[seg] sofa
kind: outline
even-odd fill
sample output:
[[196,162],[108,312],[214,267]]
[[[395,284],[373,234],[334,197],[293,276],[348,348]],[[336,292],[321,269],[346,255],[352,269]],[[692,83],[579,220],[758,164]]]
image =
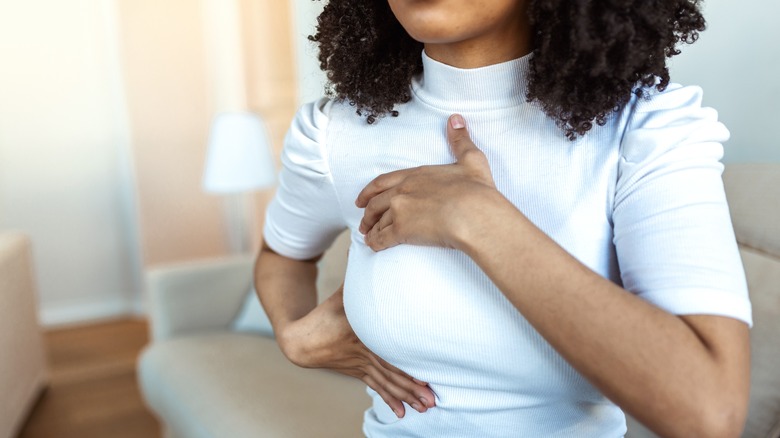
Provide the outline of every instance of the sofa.
[[24,234],[17,232],[0,232],[0,438],[10,438],[16,436],[41,393],[48,384],[48,374],[42,334],[38,324],[37,305],[37,291],[34,278],[31,242]]
[[[299,369],[285,359],[272,337],[241,333],[231,330],[231,324],[243,303],[251,280],[253,262],[251,257],[236,257],[164,267],[148,272],[147,279],[152,341],[139,358],[138,371],[141,391],[149,407],[162,421],[166,437],[194,438],[241,437],[361,437],[362,413],[370,404],[362,382],[327,371]],[[730,165],[723,174],[737,238],[744,263],[754,309],[754,326],[752,332],[752,379],[750,409],[744,437],[780,438],[780,255],[780,164],[762,165]],[[318,284],[322,299],[339,286],[343,275],[348,238],[343,234],[323,259]],[[642,438],[655,436],[629,417],[627,437]]]

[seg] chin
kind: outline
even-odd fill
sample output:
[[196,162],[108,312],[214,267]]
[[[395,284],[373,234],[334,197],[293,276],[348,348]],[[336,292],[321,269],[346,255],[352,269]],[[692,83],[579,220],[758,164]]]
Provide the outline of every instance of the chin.
[[406,29],[410,36],[415,40],[421,43],[428,44],[438,44],[455,43],[467,39],[460,35],[453,35],[451,30],[445,29],[439,31],[427,28],[418,31]]
[[408,34],[414,39],[419,42],[427,44],[435,44],[458,43],[469,39],[479,34],[480,29],[475,26],[470,26],[459,24],[454,20],[423,20],[419,18],[413,22],[400,22]]
[[402,26],[413,39],[423,43],[443,43],[456,42],[469,36],[463,34],[466,27],[474,27],[473,16],[466,20],[467,11],[458,11],[451,2],[433,1],[391,0],[390,6]]

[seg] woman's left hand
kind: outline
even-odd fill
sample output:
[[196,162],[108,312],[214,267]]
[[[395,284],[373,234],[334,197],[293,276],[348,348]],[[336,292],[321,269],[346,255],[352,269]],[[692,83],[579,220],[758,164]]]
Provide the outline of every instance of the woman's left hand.
[[366,244],[374,250],[379,251],[402,243],[455,248],[460,248],[480,226],[474,216],[488,214],[493,201],[499,203],[507,201],[496,189],[486,157],[471,141],[462,116],[456,114],[450,117],[447,124],[447,138],[456,159],[454,164],[425,166],[392,172],[378,176],[362,190],[356,201],[357,206],[365,209],[359,232],[365,234]]

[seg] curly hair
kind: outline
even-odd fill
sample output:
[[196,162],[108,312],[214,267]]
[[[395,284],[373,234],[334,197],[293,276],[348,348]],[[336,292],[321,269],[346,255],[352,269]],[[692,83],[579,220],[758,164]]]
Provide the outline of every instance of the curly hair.
[[[678,43],[694,43],[705,28],[705,21],[700,10],[700,0],[530,0],[528,11],[532,32],[532,47],[527,84],[529,102],[538,102],[545,113],[555,121],[569,139],[573,140],[589,131],[594,124],[604,125],[611,113],[619,110],[630,100],[632,93],[642,98],[652,86],[662,92],[670,81],[666,59],[679,53]],[[308,38],[318,44],[320,66],[328,78],[327,94],[355,106],[358,115],[365,115],[369,124],[387,114],[398,116],[393,106],[410,101],[410,85],[412,78],[423,71],[421,55],[423,44],[410,37],[395,17],[386,0],[330,0],[319,17],[315,35]]]

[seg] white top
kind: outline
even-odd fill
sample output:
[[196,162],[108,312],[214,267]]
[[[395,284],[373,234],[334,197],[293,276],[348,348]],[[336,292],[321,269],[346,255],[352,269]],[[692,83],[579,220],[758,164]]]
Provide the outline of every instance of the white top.
[[469,257],[457,250],[403,245],[376,253],[366,246],[358,229],[362,213],[353,203],[364,186],[381,173],[423,165],[453,163],[453,158],[446,140],[446,118],[455,111],[464,115],[474,143],[486,154],[498,189],[530,220],[586,266],[670,313],[726,315],[751,323],[751,308],[722,184],[722,142],[730,136],[713,109],[701,107],[701,89],[671,85],[664,93],[652,92],[650,99],[634,99],[602,127],[596,127],[577,142],[570,142],[550,118],[524,97],[529,56],[479,69],[457,69],[423,56],[424,74],[412,82],[412,101],[397,107],[399,117],[386,117],[369,126],[351,105],[324,100],[306,105],[299,110],[286,139],[279,190],[267,211],[264,234],[267,244],[281,255],[303,260],[323,253],[342,229],[349,227],[352,237],[344,295],[346,314],[357,336],[375,353],[416,378],[429,382],[437,397],[437,407],[421,415],[409,407],[400,421],[372,389],[373,407],[365,412],[364,433],[370,437],[617,437],[627,432],[623,413],[592,386],[538,334]]

